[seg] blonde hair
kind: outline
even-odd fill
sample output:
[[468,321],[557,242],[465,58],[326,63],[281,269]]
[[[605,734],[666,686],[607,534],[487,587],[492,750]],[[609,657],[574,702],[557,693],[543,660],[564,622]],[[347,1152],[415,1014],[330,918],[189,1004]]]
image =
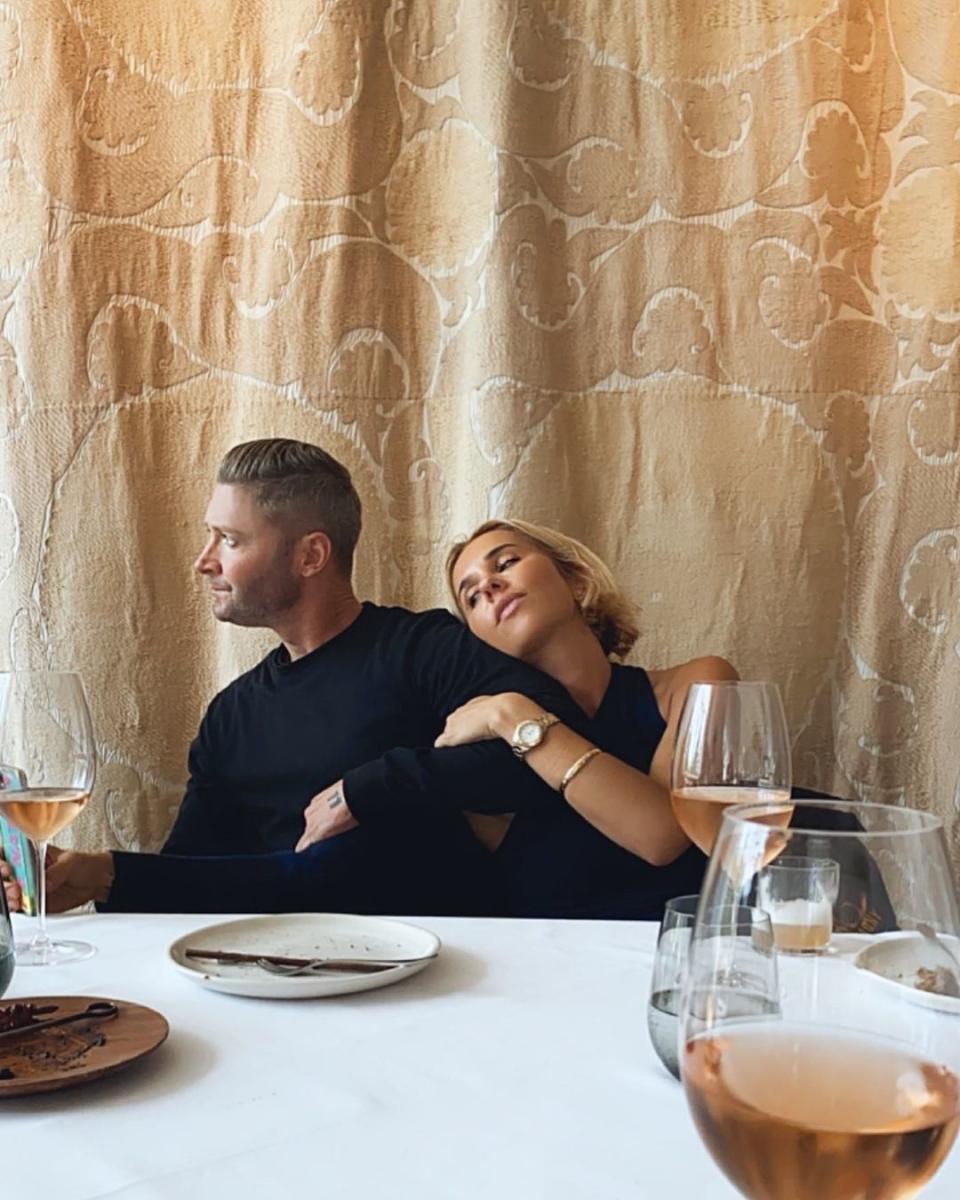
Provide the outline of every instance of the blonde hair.
[[547,555],[571,587],[582,616],[607,655],[623,659],[635,644],[639,633],[634,606],[620,591],[608,567],[596,554],[579,541],[558,531],[517,519],[492,519],[481,524],[467,537],[454,541],[448,553],[446,563],[446,579],[458,612],[465,617],[453,585],[453,569],[464,548],[479,536],[491,531],[500,529],[518,533]]

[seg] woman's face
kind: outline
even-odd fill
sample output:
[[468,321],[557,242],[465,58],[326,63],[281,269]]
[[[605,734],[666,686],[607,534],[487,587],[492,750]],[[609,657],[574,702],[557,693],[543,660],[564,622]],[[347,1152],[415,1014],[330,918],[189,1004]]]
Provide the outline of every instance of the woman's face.
[[452,573],[452,583],[459,605],[470,631],[495,648],[520,659],[533,660],[546,643],[567,623],[582,620],[570,586],[560,573],[552,558],[520,534],[508,529],[495,529],[481,535],[466,545],[455,562]]

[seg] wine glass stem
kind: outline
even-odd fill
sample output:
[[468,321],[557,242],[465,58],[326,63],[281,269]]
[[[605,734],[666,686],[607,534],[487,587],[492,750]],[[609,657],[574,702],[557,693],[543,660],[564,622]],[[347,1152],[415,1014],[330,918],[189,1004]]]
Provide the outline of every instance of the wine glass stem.
[[34,847],[36,852],[38,889],[37,900],[37,930],[31,942],[31,948],[36,954],[41,955],[48,951],[52,947],[52,943],[47,933],[46,924],[46,888],[45,865],[47,846],[47,841],[34,841]]

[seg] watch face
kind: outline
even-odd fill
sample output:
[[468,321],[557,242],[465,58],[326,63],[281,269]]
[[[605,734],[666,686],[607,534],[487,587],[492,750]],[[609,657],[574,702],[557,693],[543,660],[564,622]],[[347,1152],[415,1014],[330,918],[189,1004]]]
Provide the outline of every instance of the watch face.
[[538,745],[543,736],[543,732],[539,723],[534,720],[530,720],[521,723],[518,728],[517,733],[517,741],[523,746],[527,748],[532,748]]

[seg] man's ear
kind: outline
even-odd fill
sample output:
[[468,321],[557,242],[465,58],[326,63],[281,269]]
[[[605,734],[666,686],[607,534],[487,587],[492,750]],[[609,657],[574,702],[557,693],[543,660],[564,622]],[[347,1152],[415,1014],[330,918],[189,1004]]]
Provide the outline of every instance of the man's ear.
[[326,568],[332,560],[332,544],[328,535],[321,531],[314,531],[304,535],[300,540],[300,572],[302,576],[307,577],[318,574]]

